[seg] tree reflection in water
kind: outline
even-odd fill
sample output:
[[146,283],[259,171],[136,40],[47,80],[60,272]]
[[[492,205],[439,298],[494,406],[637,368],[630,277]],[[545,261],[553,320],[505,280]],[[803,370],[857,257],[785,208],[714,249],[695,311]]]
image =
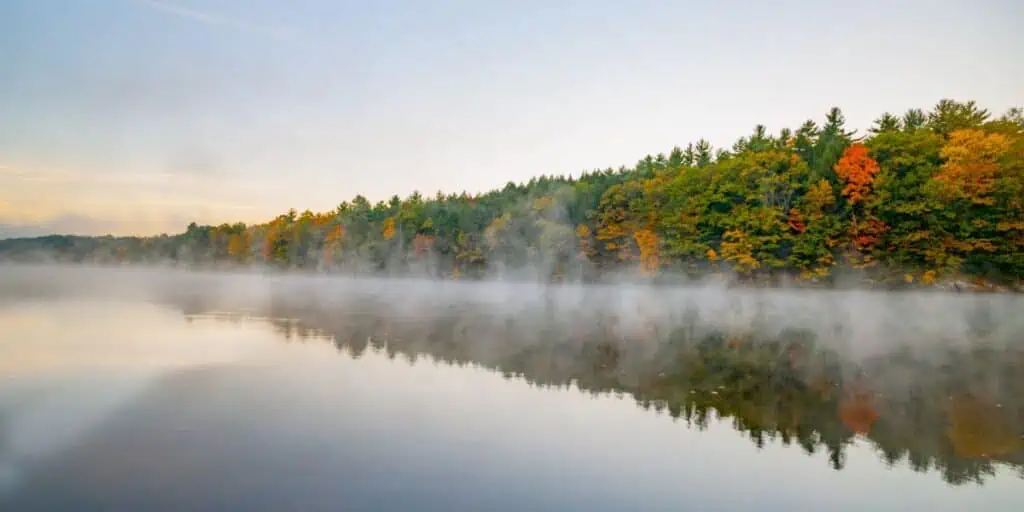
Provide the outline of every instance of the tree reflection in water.
[[[669,326],[610,314],[558,315],[543,307],[500,313],[467,303],[430,305],[398,308],[370,297],[359,300],[360,311],[342,310],[315,300],[275,297],[263,309],[246,313],[217,313],[216,318],[233,319],[248,315],[266,318],[285,339],[302,341],[331,339],[338,349],[356,358],[372,349],[414,360],[427,357],[453,365],[478,365],[543,386],[575,386],[588,393],[626,393],[642,408],[666,413],[696,428],[705,429],[713,417],[726,419],[760,448],[770,441],[797,445],[809,455],[825,450],[834,469],[843,469],[846,449],[858,436],[871,441],[881,458],[891,465],[905,460],[916,472],[939,471],[949,484],[982,483],[1002,464],[1024,473],[1024,349],[1019,344],[991,342],[980,326],[978,342],[966,344],[936,344],[928,348],[891,345],[886,352],[858,360],[841,356],[840,352],[810,331],[789,328],[767,338],[752,332],[724,332],[701,329],[685,319]],[[174,301],[189,315],[209,314],[213,307],[194,296]]]

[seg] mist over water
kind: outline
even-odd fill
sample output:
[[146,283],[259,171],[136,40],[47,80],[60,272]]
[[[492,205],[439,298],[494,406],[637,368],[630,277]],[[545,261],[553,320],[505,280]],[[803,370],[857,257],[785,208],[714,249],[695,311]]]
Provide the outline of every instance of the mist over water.
[[[395,476],[364,477],[368,489],[415,487],[430,479],[416,468],[438,464],[462,475],[441,460],[491,448],[463,444],[484,431],[460,432],[498,410],[521,411],[487,430],[524,443],[592,435],[613,430],[627,440],[641,431],[615,425],[628,415],[620,410],[584,424],[542,433],[521,422],[534,415],[555,425],[574,420],[543,408],[541,395],[513,404],[500,389],[473,376],[494,374],[554,393],[573,393],[631,402],[650,418],[667,416],[680,423],[672,438],[690,429],[713,436],[723,448],[742,441],[721,466],[768,464],[777,445],[785,462],[809,456],[808,475],[829,467],[856,474],[866,458],[893,469],[874,480],[879,486],[898,481],[906,468],[958,489],[972,481],[995,493],[1024,470],[1024,302],[1018,295],[840,290],[732,289],[722,286],[588,285],[352,278],[286,274],[192,272],[160,269],[43,266],[0,266],[0,310],[13,336],[0,345],[9,362],[0,366],[0,432],[0,505],[5,492],[28,504],[45,494],[89,497],[89,485],[120,487],[131,472],[153,471],[153,493],[173,478],[157,466],[166,440],[177,437],[185,458],[177,461],[200,472],[238,470],[255,482],[267,476],[240,469],[251,451],[282,460],[303,452],[292,471],[307,473],[360,471],[326,459],[358,458],[370,474],[394,463]],[[343,437],[358,431],[361,444],[394,443],[395,428],[418,440],[436,416],[457,415],[459,426],[434,440],[449,451],[413,444],[407,457],[387,451],[352,454]],[[388,402],[413,391],[426,394],[402,406],[416,408],[415,419],[377,418]],[[517,475],[480,483],[530,493],[541,481]],[[53,335],[70,340],[40,357],[24,358],[33,344],[45,346]],[[306,341],[301,359],[268,339],[268,324],[274,339]],[[110,469],[96,480],[81,477],[86,459]],[[636,495],[625,492],[602,509],[615,510],[635,504]],[[445,411],[459,401],[482,401],[474,413]],[[279,500],[299,484],[286,480],[260,484],[280,488]],[[182,483],[179,491],[203,499],[205,486]],[[365,416],[383,422],[373,432],[351,423]],[[85,363],[81,372],[64,365],[72,352]],[[512,463],[468,462],[480,472]],[[640,464],[654,464],[653,455],[621,454]],[[123,440],[155,461],[126,454]],[[775,505],[808,503],[786,493]],[[323,444],[314,449],[296,441],[311,436]],[[847,480],[820,484],[838,494]],[[566,456],[553,447],[537,460]],[[62,328],[41,331],[39,317]],[[796,484],[774,480],[772,493]],[[39,367],[19,371],[18,357]],[[562,495],[562,509],[582,506]],[[647,485],[624,476],[619,486]],[[562,468],[581,477],[588,470],[575,466]],[[516,475],[519,461],[497,473]],[[230,490],[244,495],[248,486],[228,484]],[[436,488],[420,498],[440,499]],[[685,459],[694,448],[676,447]],[[303,450],[325,450],[322,459]],[[580,442],[596,453],[608,449]]]
[[200,301],[206,308],[226,310],[264,310],[279,304],[335,311],[339,314],[365,311],[403,317],[467,314],[492,320],[520,318],[535,323],[563,325],[604,321],[614,323],[622,332],[636,334],[652,326],[663,332],[685,326],[698,332],[722,332],[733,337],[757,333],[753,339],[776,338],[786,332],[801,331],[852,357],[863,357],[901,347],[931,348],[975,342],[1005,346],[1024,340],[1024,298],[1020,294],[913,291],[770,289],[729,288],[719,285],[680,286],[557,284],[505,281],[454,281],[408,278],[357,278],[283,274],[200,272],[138,268],[108,268],[0,265],[0,296],[45,297],[79,296],[148,301]]

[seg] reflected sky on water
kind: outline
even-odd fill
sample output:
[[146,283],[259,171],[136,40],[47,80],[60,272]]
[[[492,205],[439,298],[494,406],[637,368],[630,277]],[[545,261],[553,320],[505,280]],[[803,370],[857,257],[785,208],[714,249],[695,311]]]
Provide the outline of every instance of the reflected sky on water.
[[[613,393],[580,390],[587,384],[543,386],[527,371],[506,375],[465,360],[453,366],[426,348],[410,349],[397,342],[350,344],[356,320],[343,321],[328,311],[311,311],[308,317],[278,303],[274,311],[214,312],[192,304],[136,300],[36,298],[7,300],[0,307],[0,478],[0,510],[732,510],[736,509],[1013,510],[1024,500],[1024,486],[1014,448],[978,483],[949,484],[937,470],[913,471],[905,459],[890,466],[868,436],[847,433],[841,470],[832,469],[827,449],[810,453],[770,435],[760,448],[732,417],[718,418],[713,397],[706,424],[669,412],[668,407],[637,405],[643,385]],[[880,418],[874,428],[896,428]]]

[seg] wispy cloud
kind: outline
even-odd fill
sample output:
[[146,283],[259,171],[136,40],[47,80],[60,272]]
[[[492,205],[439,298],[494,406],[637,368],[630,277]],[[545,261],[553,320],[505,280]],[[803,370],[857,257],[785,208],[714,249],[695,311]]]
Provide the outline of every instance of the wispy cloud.
[[[8,166],[0,164],[0,178],[14,182],[31,182],[54,183],[73,185],[87,184],[94,185],[109,184],[113,185],[194,186],[212,186],[223,181],[226,177],[203,168],[195,172],[167,171],[133,172],[115,172],[75,171],[61,168],[38,165]],[[232,187],[246,187],[254,184],[250,181],[236,181]]]
[[251,33],[269,37],[276,40],[283,41],[294,39],[294,32],[284,27],[279,27],[256,24],[248,21],[173,4],[160,0],[135,0],[135,2],[155,10],[195,21],[207,25],[225,27]]

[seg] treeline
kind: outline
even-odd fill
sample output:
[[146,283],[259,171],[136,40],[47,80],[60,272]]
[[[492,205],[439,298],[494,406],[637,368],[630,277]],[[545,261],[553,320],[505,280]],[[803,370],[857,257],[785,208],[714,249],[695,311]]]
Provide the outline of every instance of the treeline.
[[624,269],[648,275],[728,273],[746,280],[771,281],[782,278],[829,284],[846,269],[874,282],[926,284],[953,278],[1018,285],[1024,272],[1024,114],[1018,107],[997,118],[974,103],[942,100],[929,112],[913,108],[902,115],[882,114],[863,137],[846,127],[842,111],[833,107],[821,125],[809,119],[797,129],[771,133],[761,124],[728,148],[714,148],[705,140],[640,160],[634,167],[585,172],[579,176],[543,176],[486,193],[396,197],[373,204],[361,195],[325,213],[289,211],[264,224],[189,225],[185,233],[152,237],[92,237],[54,236],[0,241],[0,258],[20,261],[172,263],[217,267],[254,265],[366,274],[412,274],[452,278],[522,273],[546,279],[592,280]]

